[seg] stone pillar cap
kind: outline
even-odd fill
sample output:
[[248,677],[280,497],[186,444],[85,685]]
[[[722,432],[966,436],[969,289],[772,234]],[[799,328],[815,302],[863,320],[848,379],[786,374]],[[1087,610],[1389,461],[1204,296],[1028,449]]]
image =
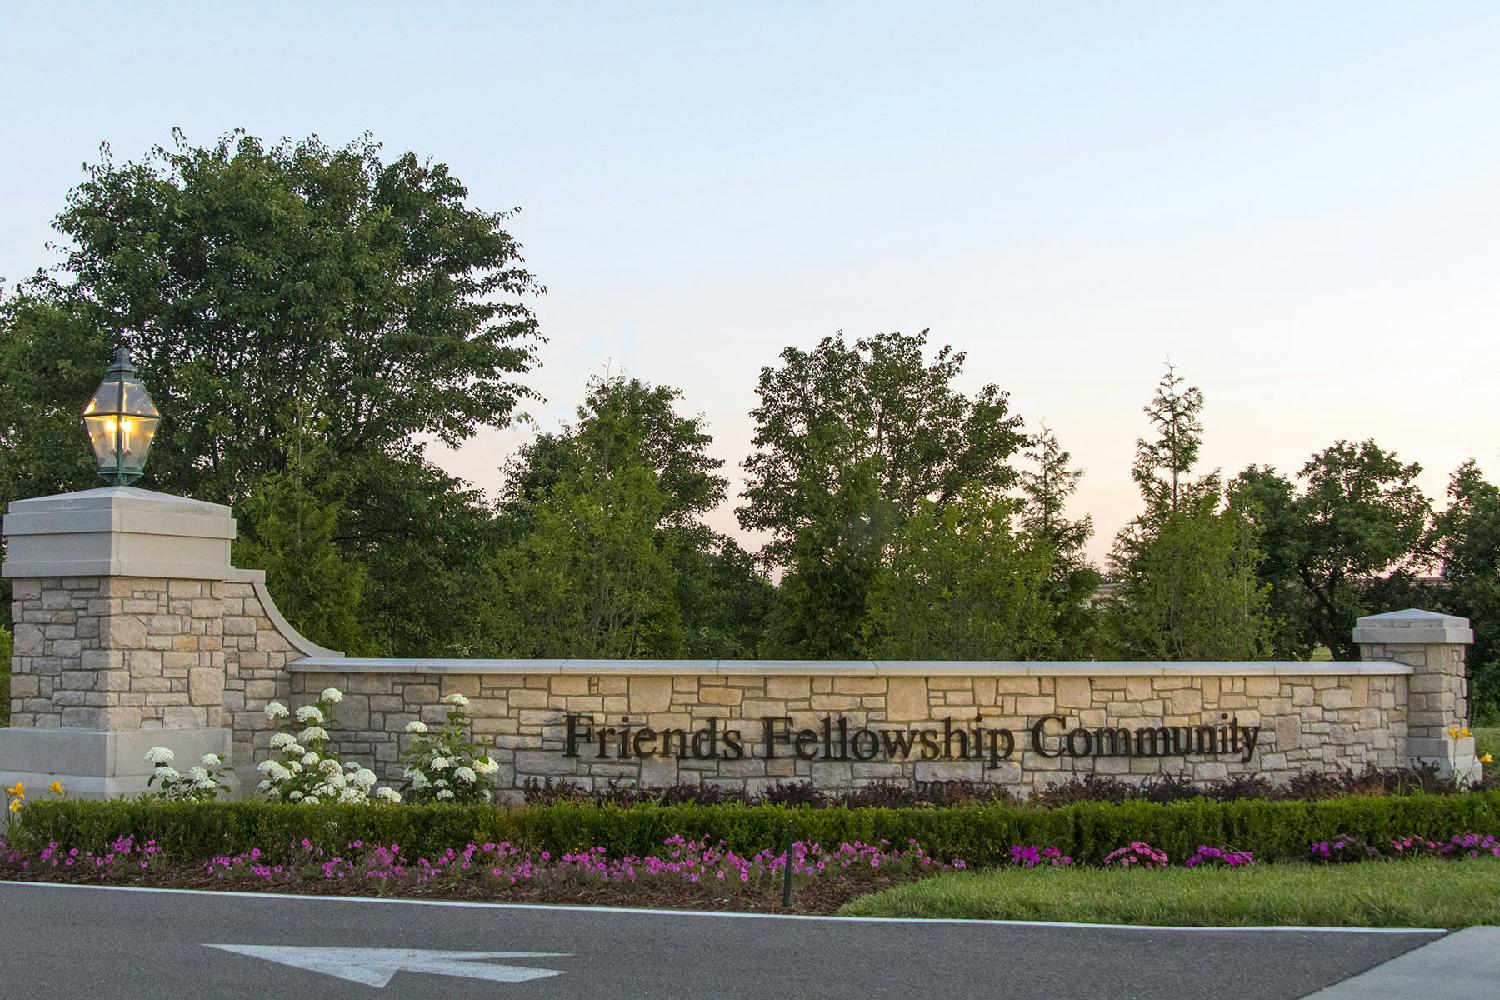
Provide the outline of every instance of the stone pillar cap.
[[1472,644],[1473,632],[1467,618],[1413,608],[1358,618],[1353,633],[1354,642],[1361,644],[1402,645],[1453,644]]
[[136,488],[115,486],[11,502],[3,523],[8,552],[2,575],[13,578],[108,576],[224,580],[228,571],[230,543],[237,533],[230,507]]

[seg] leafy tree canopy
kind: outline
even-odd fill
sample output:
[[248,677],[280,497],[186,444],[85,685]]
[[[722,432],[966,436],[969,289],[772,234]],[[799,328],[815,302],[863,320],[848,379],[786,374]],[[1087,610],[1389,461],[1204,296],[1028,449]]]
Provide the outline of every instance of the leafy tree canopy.
[[147,474],[158,487],[216,501],[235,503],[263,476],[287,467],[286,443],[304,419],[322,428],[332,458],[405,449],[418,433],[457,443],[483,424],[502,426],[529,391],[516,380],[531,367],[536,321],[522,299],[539,290],[504,225],[507,215],[467,207],[467,191],[444,165],[421,162],[410,152],[384,163],[370,138],[332,149],[315,138],[269,146],[240,131],[202,149],[181,137],[135,162],[116,163],[106,146],[55,222],[66,241],[61,265],[25,284],[5,314],[4,340],[21,353],[60,334],[78,353],[65,370],[46,373],[47,389],[64,410],[82,406],[115,341],[129,347],[164,416]]
[[1241,473],[1233,487],[1243,506],[1257,522],[1266,558],[1259,573],[1273,591],[1272,603],[1282,622],[1277,645],[1286,656],[1305,656],[1315,643],[1325,645],[1340,661],[1359,658],[1351,637],[1355,619],[1374,608],[1376,590],[1388,576],[1406,571],[1422,559],[1420,550],[1430,511],[1429,502],[1414,483],[1421,467],[1403,462],[1371,441],[1356,443],[1340,441],[1311,457],[1299,472],[1300,488],[1271,469],[1252,467]]
[[871,658],[965,660],[1047,659],[1056,655],[1055,611],[1048,597],[1054,554],[1049,542],[1012,533],[1013,501],[981,498],[976,501],[960,500],[942,507],[926,500],[896,533],[889,565],[878,574],[871,591],[863,646]]
[[1471,701],[1474,717],[1500,714],[1500,487],[1485,481],[1475,462],[1468,461],[1452,474],[1447,491],[1449,507],[1435,517],[1428,545],[1440,561],[1442,576],[1448,585],[1446,595],[1451,611],[1470,618],[1475,630],[1475,641],[1469,652]]

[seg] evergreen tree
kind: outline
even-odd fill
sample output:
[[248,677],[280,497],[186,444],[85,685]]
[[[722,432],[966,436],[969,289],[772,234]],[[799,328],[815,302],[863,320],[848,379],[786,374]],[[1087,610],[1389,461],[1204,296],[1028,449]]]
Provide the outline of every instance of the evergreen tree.
[[1221,509],[1220,480],[1217,471],[1196,479],[1190,478],[1201,446],[1203,395],[1169,368],[1145,413],[1158,436],[1138,441],[1133,476],[1141,491],[1145,511],[1117,537],[1111,560],[1118,583],[1108,609],[1108,639],[1115,655],[1129,659],[1208,660],[1260,660],[1268,654],[1271,634],[1266,591],[1255,576],[1260,559],[1254,525],[1235,504]]
[[1259,556],[1252,526],[1234,507],[1219,512],[1215,499],[1201,498],[1193,507],[1169,513],[1138,543],[1129,562],[1121,567],[1121,579],[1113,597],[1110,617],[1111,637],[1119,657],[1131,660],[1255,660],[1267,658],[1270,647],[1270,620],[1266,612],[1266,592],[1255,576]]
[[1020,522],[1035,544],[1044,543],[1053,551],[1051,575],[1044,585],[1053,611],[1056,642],[1051,655],[1061,659],[1087,659],[1096,653],[1098,616],[1093,603],[1102,577],[1085,556],[1084,548],[1093,533],[1092,519],[1088,515],[1076,520],[1066,517],[1066,506],[1084,473],[1072,467],[1070,454],[1062,449],[1054,433],[1044,425],[1025,453],[1032,464],[1019,473],[1023,501]]

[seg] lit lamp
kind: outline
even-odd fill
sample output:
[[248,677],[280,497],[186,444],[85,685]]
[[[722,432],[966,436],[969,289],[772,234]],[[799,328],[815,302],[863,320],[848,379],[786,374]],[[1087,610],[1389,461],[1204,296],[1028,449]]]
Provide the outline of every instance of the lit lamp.
[[159,420],[159,414],[129,358],[128,351],[124,347],[117,349],[114,361],[87,407],[83,419],[99,468],[100,476],[108,483],[118,486],[126,485],[140,478]]

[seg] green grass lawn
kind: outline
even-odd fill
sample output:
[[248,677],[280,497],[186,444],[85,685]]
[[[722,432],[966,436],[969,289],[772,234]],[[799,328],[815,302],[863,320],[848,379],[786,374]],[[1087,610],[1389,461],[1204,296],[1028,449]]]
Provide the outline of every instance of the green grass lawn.
[[1259,925],[1455,927],[1500,923],[1500,861],[1485,859],[1469,861],[1427,860],[1330,865],[1274,864],[1232,869],[1111,870],[1092,868],[1054,869],[1000,869],[946,874],[856,899],[840,909],[842,915],[1098,922],[1170,926],[1254,926]]

